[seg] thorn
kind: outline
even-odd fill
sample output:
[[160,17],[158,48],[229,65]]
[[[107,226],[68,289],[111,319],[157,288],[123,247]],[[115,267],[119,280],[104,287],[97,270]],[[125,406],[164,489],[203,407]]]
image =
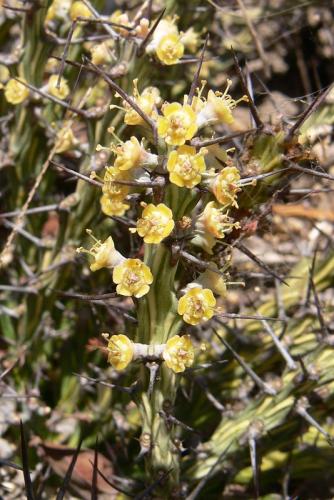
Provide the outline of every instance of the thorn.
[[82,378],[93,384],[99,384],[107,387],[111,389],[116,389],[122,392],[132,395],[136,392],[137,392],[139,384],[140,383],[136,382],[129,387],[125,387],[113,384],[108,383],[102,380],[82,375],[75,372],[71,373],[79,378]]
[[326,439],[330,446],[334,446],[334,438],[326,431],[324,429],[307,411],[306,408],[308,405],[306,398],[303,398],[297,402],[296,409],[296,413],[303,418],[312,426],[316,428]]
[[168,424],[172,423],[173,424],[177,425],[190,432],[192,432],[198,434],[200,434],[195,429],[182,422],[170,414],[167,414],[165,411],[161,410],[158,413],[165,421]]
[[240,251],[246,255],[262,269],[264,269],[269,274],[287,286],[289,286],[289,284],[283,279],[274,271],[266,264],[262,261],[246,247],[241,243],[235,243],[235,247],[239,249]]
[[94,461],[92,465],[93,467],[92,481],[91,496],[91,500],[98,500],[98,495],[97,478],[98,458],[98,450],[97,452],[98,446],[98,438],[96,438],[95,446],[94,451]]
[[150,498],[149,494],[156,489],[156,487],[160,485],[168,476],[173,470],[173,468],[172,468],[162,474],[150,485],[142,492],[138,494],[134,497],[135,499],[136,500],[143,500],[147,498]]
[[262,323],[265,328],[265,329],[272,339],[275,345],[282,356],[285,360],[289,369],[292,370],[296,370],[297,366],[295,362],[292,358],[288,351],[277,336],[272,328],[266,320],[263,320]]
[[137,54],[139,58],[140,57],[143,56],[144,50],[150,39],[163,17],[166,10],[166,8],[164,8],[160,13],[158,17],[151,28],[150,29],[146,36],[138,46],[137,50]]
[[108,84],[112,89],[115,92],[133,108],[141,117],[152,129],[154,138],[154,142],[156,143],[158,142],[157,129],[155,122],[138,106],[134,99],[129,96],[123,89],[112,80],[109,77],[105,72],[85,57],[84,59],[88,64],[96,70]]
[[238,319],[253,320],[264,321],[262,320],[273,321],[277,321],[285,323],[285,320],[278,318],[261,316],[253,315],[244,315],[233,313],[222,313],[217,310],[215,314],[221,316],[219,317],[224,317],[230,319]]
[[293,162],[288,158],[283,156],[283,159],[287,161],[290,168],[304,173],[308,175],[310,175],[334,181],[334,176],[333,176],[329,174],[301,166]]
[[207,473],[201,480],[191,493],[186,498],[186,500],[195,500],[198,496],[201,491],[214,474],[217,467],[223,460],[226,456],[233,443],[233,441],[231,441],[227,447],[223,451],[219,456],[216,461],[211,467]]
[[193,82],[192,82],[188,97],[188,104],[191,105],[199,82],[199,78],[204,58],[204,56],[207,45],[209,38],[209,34],[207,34],[203,47],[200,57],[198,67],[196,72],[194,76]]
[[256,128],[253,128],[246,131],[239,132],[228,135],[215,137],[216,138],[202,140],[202,141],[198,138],[192,139],[191,141],[191,145],[200,148],[200,147],[204,147],[216,144],[222,144],[227,143],[234,139],[235,138],[241,137],[251,133],[257,130]]
[[117,485],[116,485],[109,480],[102,472],[97,466],[96,468],[97,472],[103,479],[106,483],[119,492],[129,497],[133,498],[135,495],[132,494],[127,491],[122,489]]
[[69,168],[64,165],[57,162],[53,160],[52,159],[50,163],[56,167],[61,169],[70,174],[73,175],[78,178],[87,182],[88,183],[98,187],[102,187],[103,183],[78,172]]
[[34,86],[15,77],[13,79],[15,80],[24,86],[35,92],[41,96],[50,100],[72,112],[76,114],[85,118],[87,117],[87,115],[86,111],[80,109],[72,106],[66,102],[51,95],[46,92],[43,91]]
[[25,434],[24,427],[22,420],[20,420],[20,424],[21,446],[21,450],[22,462],[24,481],[27,500],[35,500],[32,483],[29,470],[29,466],[28,451]]
[[150,375],[149,378],[149,383],[147,393],[149,399],[151,398],[156,380],[157,380],[157,376],[160,366],[160,364],[156,362],[150,362],[146,363],[146,366],[149,370]]
[[312,287],[312,283],[314,272],[317,254],[318,251],[319,241],[318,241],[315,246],[312,260],[311,266],[309,269],[308,283],[307,286],[306,295],[304,303],[304,307],[307,308],[309,307],[311,292]]
[[326,89],[325,89],[321,92],[318,95],[314,100],[306,109],[302,114],[295,124],[291,127],[287,134],[285,138],[286,141],[290,141],[293,136],[300,128],[307,118],[318,108],[330,91],[332,87],[332,85],[331,85]]
[[59,70],[58,79],[56,84],[56,88],[59,89],[60,87],[61,81],[63,74],[65,66],[65,60],[67,56],[70,45],[74,30],[76,26],[77,22],[76,20],[73,20],[67,37],[66,42],[61,60]]
[[67,470],[62,484],[57,494],[56,499],[57,500],[63,500],[63,499],[68,488],[77,459],[81,449],[83,439],[80,439],[80,440],[71,460],[71,462]]
[[256,451],[256,441],[255,437],[251,436],[250,436],[248,441],[249,443],[250,457],[251,461],[251,465],[253,473],[253,477],[255,493],[255,499],[259,499],[259,474]]
[[228,343],[228,342],[219,335],[216,330],[213,330],[215,334],[223,345],[231,352],[233,356],[240,365],[252,379],[259,388],[261,390],[267,394],[271,396],[276,396],[276,391],[271,387],[260,379],[260,378],[252,369],[238,354]]
[[250,109],[251,113],[257,128],[262,128],[265,126],[264,125],[260,118],[254,102],[251,96],[246,82],[240,66],[235,52],[233,47],[231,45],[231,49],[236,68],[244,93],[246,94],[248,98],[248,102]]
[[330,337],[329,331],[323,317],[322,310],[317,291],[312,277],[310,277],[311,288],[312,290],[317,311],[317,314],[321,329],[321,336],[324,338],[322,339],[329,338],[329,335]]

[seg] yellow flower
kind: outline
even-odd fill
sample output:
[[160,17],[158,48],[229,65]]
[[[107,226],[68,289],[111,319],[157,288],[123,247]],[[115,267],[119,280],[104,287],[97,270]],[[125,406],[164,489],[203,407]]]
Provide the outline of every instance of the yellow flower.
[[138,259],[126,259],[125,261],[115,267],[113,271],[113,280],[117,285],[116,290],[118,294],[126,296],[132,296],[139,298],[148,293],[150,287],[149,286],[153,281],[153,276],[148,266]]
[[79,143],[78,142],[78,141],[75,137],[71,128],[67,129],[66,125],[57,133],[56,140],[57,147],[55,151],[55,152],[59,154],[70,150]]
[[71,6],[69,13],[70,15],[71,20],[74,20],[79,17],[86,17],[91,18],[92,14],[88,7],[81,1],[75,1]]
[[202,149],[196,154],[196,148],[190,146],[184,145],[170,153],[167,164],[167,169],[170,173],[169,177],[171,182],[180,187],[184,187],[191,188],[201,182],[201,174],[205,171],[206,167],[204,158],[204,154],[206,154],[206,150]]
[[66,79],[62,77],[61,79],[59,89],[57,86],[58,79],[58,75],[51,75],[48,82],[47,87],[47,91],[53,96],[59,99],[64,99],[68,96],[70,92]]
[[128,170],[140,166],[145,158],[146,154],[145,150],[136,137],[132,136],[129,140],[121,144],[111,148],[116,155],[116,159],[114,165],[114,167],[118,168],[120,171],[124,170]]
[[46,16],[46,21],[51,21],[55,19],[64,20],[67,16],[71,4],[71,0],[54,0],[48,9]]
[[87,232],[95,242],[93,246],[88,250],[82,247],[76,249],[77,253],[87,253],[92,256],[94,260],[90,266],[90,270],[94,272],[104,267],[109,268],[113,268],[117,265],[124,261],[125,259],[115,248],[113,240],[110,235],[104,242],[102,242],[94,237],[91,230],[87,230]]
[[129,365],[133,358],[134,354],[134,349],[133,342],[126,336],[122,334],[112,335],[108,341],[108,347],[107,345],[108,355],[108,362],[117,370],[123,370]]
[[[141,92],[143,93],[139,93],[137,85],[139,79],[135,79],[133,82],[134,87],[133,94],[133,99],[140,109],[149,117],[155,119],[157,115],[156,106],[160,101],[160,95],[159,90],[155,87],[148,87]],[[119,108],[125,111],[124,122],[128,125],[143,125],[145,122],[141,116],[137,113],[127,101],[123,101],[123,108],[113,105],[110,106],[110,109]]]
[[110,43],[102,42],[103,43],[95,44],[89,49],[91,54],[91,60],[93,64],[97,65],[101,65],[110,63],[113,61],[114,55],[110,46]]
[[223,297],[226,295],[227,291],[226,283],[223,276],[219,271],[218,267],[215,263],[211,263],[211,269],[206,269],[205,272],[200,275],[195,281],[205,288],[210,288],[214,293]]
[[248,100],[246,96],[241,97],[238,101],[234,100],[227,92],[232,84],[232,80],[227,80],[227,85],[224,93],[209,91],[205,104],[197,116],[197,123],[199,128],[209,124],[218,122],[228,124],[232,124],[234,121],[232,110],[236,107],[239,102]]
[[226,232],[230,230],[234,227],[239,227],[239,223],[233,223],[227,213],[223,211],[224,209],[214,202],[209,202],[200,216],[198,220],[198,226],[204,226],[204,230],[208,231],[210,233],[217,238],[224,238]]
[[162,111],[164,116],[159,116],[157,122],[158,134],[165,139],[166,143],[175,146],[180,146],[193,137],[197,131],[196,118],[196,114],[190,105],[186,104],[181,105],[180,103],[167,103],[163,106]]
[[[4,93],[6,100],[11,104],[15,105],[20,103],[24,101],[29,95],[29,89],[18,81],[13,79],[10,79],[5,86]],[[27,81],[25,79],[21,78],[22,83]]]
[[[109,20],[113,23],[124,26],[128,26],[131,27],[131,24],[127,13],[122,11],[118,9],[118,10],[114,11],[112,15],[110,16]],[[130,31],[121,27],[115,26],[113,26],[113,29],[117,32],[123,36],[127,37],[129,35]]]
[[179,35],[175,34],[171,34],[163,37],[157,46],[156,50],[156,54],[159,60],[166,65],[172,65],[177,63],[182,57],[184,53],[184,45],[181,43]]
[[173,215],[172,211],[164,204],[162,203],[156,206],[152,204],[150,204],[145,207],[142,213],[142,217],[137,222],[137,228],[132,230],[132,232],[137,231],[140,236],[143,237],[145,243],[152,244],[158,244],[171,233],[174,227]]
[[130,207],[127,203],[124,203],[124,199],[120,196],[114,195],[103,194],[100,198],[101,209],[104,214],[111,217],[114,216],[123,216]]
[[213,315],[216,304],[216,300],[211,290],[209,289],[204,289],[200,286],[196,286],[190,289],[178,300],[178,314],[182,315],[185,322],[192,325],[196,325],[203,321],[209,320]]
[[195,53],[197,49],[201,42],[200,35],[200,33],[196,32],[193,27],[189,27],[184,33],[181,32],[180,40],[182,43],[190,52]]
[[194,349],[189,335],[180,336],[176,335],[167,341],[167,342],[162,355],[166,365],[176,373],[182,372],[193,364],[194,358]]
[[[115,196],[124,198],[129,192],[129,186],[123,184],[119,184],[114,181],[126,181],[130,179],[129,174],[126,172],[120,170],[115,166],[106,167],[105,172],[103,179],[103,185],[102,189],[103,193],[113,197]],[[93,177],[97,177],[96,175]]]
[[236,199],[237,193],[241,190],[238,184],[240,177],[240,173],[236,167],[225,167],[210,182],[210,186],[215,196],[219,203],[226,206],[231,205],[238,207]]

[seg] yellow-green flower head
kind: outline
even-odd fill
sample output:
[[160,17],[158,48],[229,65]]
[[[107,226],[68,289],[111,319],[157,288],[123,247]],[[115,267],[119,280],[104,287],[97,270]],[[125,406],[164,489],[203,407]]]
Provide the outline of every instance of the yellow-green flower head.
[[[123,12],[119,9],[115,10],[109,18],[109,19],[112,23],[119,24],[119,25],[131,27],[131,23],[129,19],[127,12]],[[125,37],[129,36],[130,32],[126,29],[117,26],[113,26],[113,29],[120,34]]]
[[79,0],[72,3],[71,7],[69,12],[71,20],[74,20],[79,17],[84,17],[91,18],[92,14],[90,10],[83,2]]
[[124,199],[130,190],[129,186],[123,184],[119,184],[114,181],[126,181],[130,179],[130,177],[127,171],[123,171],[119,170],[116,166],[109,166],[105,168],[105,173],[103,179],[103,183],[102,190],[104,194],[115,197],[115,196],[120,197]]
[[91,60],[93,64],[98,65],[108,64],[112,62],[114,58],[114,53],[113,55],[111,44],[106,42],[102,42],[102,43],[92,45],[89,50],[90,50],[91,56]]
[[164,138],[167,144],[176,146],[180,146],[184,145],[186,141],[192,139],[198,128],[196,124],[196,114],[190,105],[186,104],[181,105],[180,103],[166,103],[162,108],[163,116],[159,116],[157,120],[158,135]]
[[74,148],[78,143],[79,142],[75,137],[73,133],[72,128],[68,128],[64,123],[64,127],[57,133],[56,140],[57,147],[55,151],[58,154],[68,151]]
[[[29,95],[29,89],[17,80],[10,79],[5,86],[4,90],[4,94],[7,101],[11,104],[15,105],[19,104],[25,100]],[[26,80],[22,78],[19,79],[23,82],[26,82]]]
[[240,177],[240,173],[236,167],[225,167],[210,182],[210,186],[215,196],[219,203],[226,206],[231,205],[238,207],[236,199],[237,193],[241,190],[238,184]]
[[138,220],[136,229],[132,229],[132,232],[136,231],[143,238],[145,243],[152,244],[158,244],[172,232],[174,228],[173,213],[169,207],[162,203],[158,205],[150,204],[145,207],[142,213],[142,217]]
[[185,32],[181,33],[180,39],[181,43],[185,46],[186,49],[193,53],[195,53],[197,49],[201,43],[200,33],[196,32],[193,27],[189,27]]
[[156,28],[150,41],[146,48],[146,52],[150,54],[155,53],[160,62],[166,65],[171,65],[177,63],[184,53],[184,46],[180,39],[180,35],[177,27],[175,23],[178,17],[172,17],[167,17],[161,20]]
[[59,99],[64,99],[69,95],[70,91],[66,79],[62,77],[61,79],[59,89],[57,86],[58,79],[58,75],[51,75],[47,84],[47,90],[49,94]]
[[226,283],[223,276],[219,273],[219,269],[215,263],[211,263],[211,269],[206,269],[205,272],[200,275],[195,281],[205,288],[210,288],[214,293],[223,297],[226,296],[227,290]]
[[167,169],[170,173],[169,175],[170,181],[180,187],[192,188],[201,182],[201,175],[206,169],[204,157],[206,150],[202,148],[197,154],[196,148],[188,145],[183,145],[170,153],[167,163]]
[[54,0],[48,9],[46,16],[46,21],[52,21],[56,19],[63,20],[65,20],[68,14],[71,4],[71,0]]
[[113,335],[109,338],[107,347],[108,353],[108,361],[116,370],[120,371],[125,369],[130,363],[133,359],[134,353],[134,348],[133,343],[127,336],[122,334]]
[[162,355],[165,362],[168,367],[176,373],[182,372],[193,364],[194,360],[194,349],[189,335],[180,336],[176,335],[167,341]]
[[95,242],[93,246],[88,250],[81,247],[76,249],[78,253],[86,253],[92,256],[94,260],[93,261],[90,266],[90,270],[94,272],[102,268],[107,268],[111,269],[125,260],[121,253],[116,250],[114,244],[112,237],[110,236],[103,242],[95,238],[90,230],[87,230],[87,232],[92,238]]
[[230,230],[234,227],[239,227],[239,223],[233,223],[228,215],[221,206],[214,202],[209,202],[200,216],[198,220],[197,227],[199,230],[203,229],[213,235],[214,237],[219,239],[224,238],[226,232]]
[[[149,117],[156,120],[157,112],[156,106],[160,101],[160,95],[159,90],[155,87],[148,87],[139,93],[137,85],[139,79],[135,79],[133,82],[134,87],[133,94],[133,99],[140,109]],[[124,123],[128,125],[142,125],[146,123],[141,116],[132,108],[128,102],[123,101],[123,108],[122,108],[125,112],[124,119]],[[111,109],[118,106],[111,105],[110,108]]]
[[116,266],[113,271],[113,280],[115,284],[117,284],[116,290],[118,294],[125,296],[132,296],[139,298],[148,293],[150,287],[149,286],[153,281],[153,276],[148,266],[138,259],[126,259],[121,264]]
[[240,101],[248,101],[247,96],[244,96],[236,101],[227,93],[232,83],[229,79],[224,93],[209,90],[205,104],[197,116],[197,123],[199,128],[209,124],[220,123],[224,123],[229,125],[234,122],[232,111]]
[[178,301],[178,314],[182,315],[185,322],[192,325],[196,325],[202,322],[209,320],[214,314],[214,309],[216,305],[216,300],[211,290],[209,289],[205,289],[200,286],[195,286],[190,288]]
[[130,205],[124,202],[124,198],[121,196],[107,194],[103,194],[100,198],[100,203],[102,212],[106,215],[110,217],[117,216],[123,216],[130,207]]
[[132,136],[129,140],[123,143],[113,147],[113,145],[111,148],[116,155],[116,159],[114,163],[114,167],[118,168],[120,171],[134,169],[139,167],[147,161],[151,155],[145,150],[143,146],[136,137]]
[[184,46],[180,40],[180,36],[176,34],[169,34],[171,35],[166,35],[162,38],[157,46],[156,50],[156,54],[158,58],[163,64],[168,65],[172,65],[177,63],[182,57],[184,53]]

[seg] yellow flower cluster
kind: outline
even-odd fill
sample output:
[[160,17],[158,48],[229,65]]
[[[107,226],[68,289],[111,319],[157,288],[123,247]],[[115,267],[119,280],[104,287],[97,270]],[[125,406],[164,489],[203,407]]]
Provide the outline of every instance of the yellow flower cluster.
[[153,34],[152,39],[146,48],[146,52],[150,54],[153,53],[156,55],[160,62],[166,65],[172,65],[177,63],[184,54],[184,45],[181,41],[181,37],[176,24],[177,17],[167,17],[161,20],[158,25]]
[[133,343],[127,336],[122,334],[113,335],[109,338],[107,347],[108,353],[108,362],[118,371],[124,370],[130,363],[133,359],[134,353],[134,347]]
[[240,173],[236,167],[225,167],[211,180],[209,185],[217,200],[220,204],[226,206],[230,205],[238,207],[236,199],[237,194],[241,189],[238,184],[240,180]]
[[[11,78],[6,84],[4,88],[4,94],[7,101],[11,104],[15,105],[19,104],[28,98],[30,92],[28,88],[24,85],[18,81]],[[19,79],[26,84],[26,81],[23,77]]]
[[158,244],[172,232],[175,224],[173,220],[173,215],[171,210],[164,204],[162,203],[156,206],[152,204],[146,205],[142,213],[142,217],[138,220],[136,229],[130,229],[131,232],[136,232],[143,238],[145,243],[152,244]]
[[214,314],[214,309],[216,305],[216,300],[211,290],[209,289],[205,289],[200,286],[196,286],[189,288],[183,296],[178,300],[178,314],[182,315],[185,322],[192,325],[196,325],[201,322],[209,320]]
[[139,298],[148,293],[150,287],[149,286],[153,281],[153,276],[148,266],[138,259],[125,259],[122,263],[116,266],[113,271],[113,280],[117,285],[116,290],[118,294],[125,296],[132,296]]
[[113,282],[117,285],[116,290],[117,293],[124,296],[132,296],[139,298],[148,293],[150,287],[149,286],[153,281],[153,276],[149,267],[139,259],[128,259],[115,249],[114,242],[111,236],[103,242],[95,238],[90,230],[86,231],[94,239],[94,245],[88,250],[82,247],[77,248],[77,253],[86,253],[93,257],[93,261],[90,266],[91,271],[96,271],[102,268],[106,268],[113,269]]
[[201,182],[202,178],[202,174],[206,169],[204,157],[206,150],[202,148],[197,154],[196,148],[188,145],[183,145],[170,153],[167,164],[167,169],[169,172],[169,178],[172,183],[180,187],[192,188]]
[[[166,344],[159,346],[160,355],[165,362],[167,367],[171,369],[175,373],[179,373],[184,372],[186,368],[190,367],[194,361],[195,351],[189,335],[181,336],[177,335],[168,340]],[[145,354],[138,354],[137,347],[141,348],[146,347],[147,354],[152,346],[139,345],[134,343],[124,334],[111,335],[110,339],[108,334],[102,334],[108,341],[107,351],[108,353],[108,362],[118,371],[124,370],[133,360],[143,356],[145,359]]]
[[[113,166],[106,167],[103,181],[102,191],[104,193],[100,199],[101,208],[104,213],[109,216],[121,216],[123,215],[129,207],[129,205],[124,201],[130,190],[128,185],[122,184],[122,181],[127,181],[131,179],[127,171],[122,171]],[[91,177],[97,177],[95,174]],[[118,183],[119,180],[121,183]]]
[[194,349],[189,335],[180,336],[176,335],[168,340],[162,355],[166,365],[176,373],[182,372],[193,364],[194,360]]
[[163,105],[162,110],[163,116],[159,116],[157,120],[158,135],[165,139],[165,142],[170,145],[177,146],[182,146],[188,140],[193,138],[198,128],[196,124],[196,114],[193,109],[189,104],[171,103],[167,103]]
[[[160,94],[159,90],[155,87],[146,87],[140,94],[137,84],[139,79],[135,79],[133,82],[134,87],[133,92],[133,99],[135,103],[149,118],[156,119],[157,117],[157,107],[161,101]],[[145,125],[145,121],[140,115],[127,101],[123,101],[123,108],[115,105],[111,105],[110,109],[116,108],[125,111],[124,119],[124,123],[128,125]]]
[[100,269],[105,267],[111,269],[124,260],[126,259],[115,249],[114,242],[111,236],[110,236],[103,242],[95,238],[90,230],[87,230],[87,232],[95,242],[93,246],[88,250],[80,246],[77,250],[78,253],[86,253],[93,257],[93,261],[90,266],[91,271],[95,272]]
[[58,79],[58,75],[51,75],[48,81],[47,86],[47,90],[49,94],[59,99],[64,100],[69,95],[70,91],[69,87],[65,78],[62,77],[60,82],[59,89],[57,85]]

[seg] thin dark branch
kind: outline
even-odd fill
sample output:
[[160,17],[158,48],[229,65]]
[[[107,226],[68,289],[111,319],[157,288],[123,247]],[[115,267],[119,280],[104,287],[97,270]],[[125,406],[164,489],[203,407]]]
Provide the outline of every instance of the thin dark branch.
[[71,462],[67,470],[62,484],[57,494],[56,499],[57,500],[63,500],[67,490],[68,490],[73,471],[80,451],[82,443],[82,438],[79,442],[71,461]]
[[213,330],[215,334],[223,345],[229,350],[235,359],[245,371],[252,379],[257,386],[264,392],[272,396],[276,396],[276,391],[270,386],[264,382],[262,380],[231,346],[228,342],[219,335],[216,330]]
[[289,141],[292,137],[300,128],[305,121],[319,106],[323,101],[330,91],[332,87],[332,85],[331,84],[328,88],[319,93],[319,94],[314,100],[307,108],[293,126],[291,127],[286,136],[286,141]]
[[264,126],[263,122],[261,120],[254,102],[250,93],[246,82],[241,68],[238,61],[236,54],[232,46],[231,49],[237,72],[244,92],[247,96],[248,98],[248,102],[252,116],[255,122],[257,128],[263,128]]
[[199,138],[192,139],[190,144],[196,147],[204,147],[209,146],[215,144],[220,144],[227,143],[236,138],[244,136],[257,130],[256,128],[253,128],[246,131],[239,132],[232,134],[223,136],[219,136],[211,139],[206,139],[201,141]]
[[241,243],[236,243],[234,246],[240,250],[240,251],[246,255],[262,269],[264,270],[273,277],[275,278],[287,286],[289,286],[287,282],[283,279],[274,271],[266,264]]
[[138,56],[140,57],[144,52],[144,50],[150,39],[164,15],[166,8],[164,8],[161,12],[151,28],[144,39],[142,41],[138,47],[137,52]]
[[21,419],[20,421],[21,448],[22,462],[24,479],[26,495],[28,500],[35,500],[32,483],[29,470],[29,466],[28,451],[25,434],[24,427]]
[[103,183],[94,179],[92,179],[89,177],[76,171],[69,168],[64,165],[57,162],[53,160],[52,159],[50,163],[58,168],[59,168],[72,175],[93,185],[98,187],[102,187]]
[[199,83],[199,79],[202,66],[204,58],[205,52],[209,38],[209,34],[207,34],[201,54],[197,70],[194,76],[193,82],[192,82],[188,97],[188,104],[191,105],[194,96]]
[[92,483],[91,496],[91,500],[98,500],[97,476],[98,474],[97,470],[98,468],[98,453],[97,448],[98,450],[98,438],[96,438],[96,440],[94,452],[94,459],[93,468]]
[[135,500],[142,500],[146,498],[150,498],[149,494],[156,489],[156,487],[160,485],[164,480],[173,470],[174,469],[169,469],[169,470],[165,472],[157,479],[142,492],[138,494],[135,496]]

